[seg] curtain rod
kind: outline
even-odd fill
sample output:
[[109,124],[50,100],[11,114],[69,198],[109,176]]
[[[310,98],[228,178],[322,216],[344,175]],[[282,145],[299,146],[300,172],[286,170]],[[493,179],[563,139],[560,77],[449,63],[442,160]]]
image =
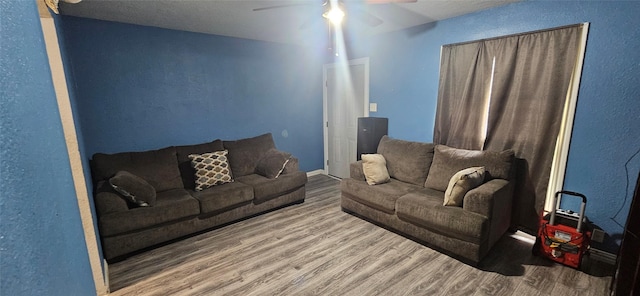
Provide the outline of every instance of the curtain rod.
[[579,24],[575,24],[557,27],[532,31],[513,34],[507,35],[488,38],[475,40],[456,43],[442,45],[442,47],[455,46],[473,43],[493,40],[511,37],[529,35],[538,33],[551,31],[575,27],[580,27],[584,26],[585,23],[577,23]]

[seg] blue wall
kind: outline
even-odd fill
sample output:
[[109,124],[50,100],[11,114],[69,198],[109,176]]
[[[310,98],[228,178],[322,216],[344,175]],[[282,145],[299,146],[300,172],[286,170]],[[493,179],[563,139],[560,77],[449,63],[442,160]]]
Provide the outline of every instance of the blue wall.
[[371,78],[370,101],[378,103],[378,112],[370,115],[389,118],[389,132],[392,137],[432,142],[439,73],[439,52],[442,45],[585,22],[590,22],[590,28],[564,188],[583,193],[588,197],[587,216],[610,235],[604,245],[598,247],[615,253],[622,229],[618,224],[624,225],[629,208],[634,186],[640,167],[640,157],[633,157],[640,148],[640,56],[640,2],[624,1],[533,1],[512,4],[398,32],[377,36],[366,42],[352,45],[360,56],[370,56]]
[[59,24],[64,32],[67,51],[76,87],[74,107],[79,117],[87,156],[99,152],[110,153],[154,149],[172,145],[200,143],[218,138],[232,140],[272,132],[278,149],[287,151],[299,158],[301,170],[309,171],[323,168],[322,119],[322,61],[312,53],[301,47],[241,39],[70,17],[62,17]]
[[35,1],[0,0],[1,37],[0,58],[0,130],[0,291],[1,295],[92,295],[96,292],[89,263],[67,152],[49,68],[38,14]]

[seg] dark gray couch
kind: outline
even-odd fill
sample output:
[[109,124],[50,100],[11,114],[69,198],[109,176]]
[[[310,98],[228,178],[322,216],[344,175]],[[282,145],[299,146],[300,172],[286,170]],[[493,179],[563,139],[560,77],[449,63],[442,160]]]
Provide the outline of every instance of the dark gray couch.
[[[104,258],[110,261],[115,258],[121,258],[133,252],[268,211],[288,205],[304,202],[307,177],[305,172],[299,171],[297,158],[291,156],[278,178],[268,178],[257,173],[257,164],[268,151],[274,151],[275,147],[271,133],[256,137],[234,141],[215,141],[196,145],[174,146],[152,151],[109,154],[96,153],[91,160],[92,173],[95,191],[94,198]],[[226,150],[234,181],[195,192],[195,172],[187,155]],[[155,188],[156,196],[155,205],[147,207],[139,207],[125,200],[108,182],[118,171],[127,171],[145,180]]]
[[[387,183],[376,185],[367,185],[362,169],[362,160],[350,165],[350,178],[342,179],[341,190],[341,207],[346,212],[351,213],[401,233],[444,252],[464,260],[478,263],[505,232],[510,225],[513,190],[513,169],[514,153],[510,150],[500,152],[463,150],[440,145],[399,140],[383,136],[376,151],[384,156],[391,180]],[[465,194],[462,207],[452,206],[443,206],[444,192],[451,177],[460,170],[477,166],[485,166],[487,172],[484,183]]]

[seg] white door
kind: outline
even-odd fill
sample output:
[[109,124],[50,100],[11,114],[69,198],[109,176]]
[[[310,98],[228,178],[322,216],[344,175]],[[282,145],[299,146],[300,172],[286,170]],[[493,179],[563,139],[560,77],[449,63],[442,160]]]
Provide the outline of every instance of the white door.
[[335,64],[325,65],[324,70],[325,86],[324,90],[325,104],[325,171],[330,175],[340,178],[349,177],[349,164],[356,161],[357,141],[357,118],[368,116],[368,58],[344,62],[343,64]]

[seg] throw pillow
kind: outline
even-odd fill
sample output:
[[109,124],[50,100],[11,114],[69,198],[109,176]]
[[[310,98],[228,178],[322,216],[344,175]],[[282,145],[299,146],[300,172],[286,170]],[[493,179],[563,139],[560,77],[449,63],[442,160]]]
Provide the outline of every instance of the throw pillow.
[[464,169],[456,173],[450,180],[444,196],[444,206],[462,206],[463,200],[467,192],[479,186],[484,182],[485,168],[483,167],[472,167],[470,168]]
[[379,154],[361,154],[363,172],[365,176],[366,181],[369,185],[373,185],[382,184],[390,181],[390,177],[386,165],[386,161],[383,155]]
[[291,154],[286,152],[279,151],[276,149],[270,149],[261,157],[257,164],[256,171],[259,174],[265,177],[272,179],[278,178],[282,173],[285,167],[291,158]]
[[234,181],[231,172],[229,162],[227,157],[228,150],[199,154],[192,154],[188,156],[191,161],[191,165],[195,170],[195,190],[200,191],[213,186],[229,183]]
[[134,205],[144,207],[156,205],[156,192],[155,188],[142,178],[135,175],[127,171],[118,171],[114,176],[109,179],[109,184],[129,202]]

